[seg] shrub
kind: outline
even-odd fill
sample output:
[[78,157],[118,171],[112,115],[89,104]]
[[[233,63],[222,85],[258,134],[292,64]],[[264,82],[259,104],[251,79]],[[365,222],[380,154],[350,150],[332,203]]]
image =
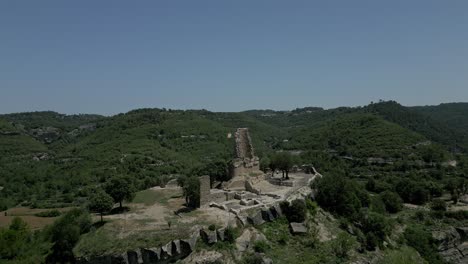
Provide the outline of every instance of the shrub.
[[384,239],[390,233],[391,229],[391,225],[388,219],[384,216],[380,214],[373,212],[361,212],[359,221],[361,228],[364,233],[366,237],[366,247],[371,250],[375,249],[377,246],[381,246]]
[[280,205],[281,209],[283,213],[286,217],[289,222],[301,222],[305,221],[306,213],[306,205],[304,201],[299,199],[292,201],[291,205],[289,202],[285,201],[281,202]]
[[446,202],[440,199],[434,199],[431,203],[431,209],[435,211],[444,212],[447,210]]
[[343,259],[347,258],[349,255],[349,251],[352,249],[354,242],[348,233],[340,232],[337,237],[332,243],[332,249],[336,256]]
[[445,216],[451,218],[458,220],[467,220],[468,218],[468,211],[453,211],[449,212],[445,212]]
[[418,183],[418,182],[407,179],[405,179],[396,184],[395,188],[398,193],[402,199],[406,202],[420,205],[423,204],[428,201],[429,197],[429,191]]
[[310,199],[306,199],[306,207],[311,216],[314,216],[317,212],[318,207],[317,203],[313,201]]
[[406,228],[404,232],[404,237],[408,245],[414,248],[430,263],[445,263],[437,252],[437,248],[431,234],[422,227],[420,226],[411,226]]
[[390,213],[396,213],[402,210],[403,206],[403,202],[400,196],[397,194],[393,192],[389,191],[385,191],[379,195],[381,199],[385,206],[386,211]]
[[241,263],[246,264],[263,264],[263,258],[258,254],[248,254],[242,258]]
[[53,243],[52,252],[48,255],[46,259],[48,263],[61,263],[74,262],[73,248],[78,241],[81,234],[88,232],[91,226],[91,217],[87,211],[80,209],[73,209],[68,212],[58,219],[46,230],[48,239]]
[[214,224],[210,224],[208,228],[210,231],[215,231],[216,229],[216,225]]
[[230,226],[227,226],[225,230],[225,241],[229,243],[234,243],[236,238],[238,235],[238,230]]
[[61,215],[61,212],[57,210],[49,210],[51,211],[47,211],[36,213],[35,216],[42,217],[56,217]]
[[316,199],[319,205],[328,210],[341,216],[350,217],[356,215],[363,206],[368,206],[369,202],[369,198],[366,192],[359,187],[355,182],[340,175],[331,174],[316,181],[317,193]]
[[267,242],[263,240],[258,240],[260,241],[256,241],[254,245],[254,251],[260,253],[265,253],[269,248],[270,247],[268,243]]
[[290,223],[291,222],[304,222],[306,217],[306,205],[304,201],[299,199],[292,201],[288,211],[289,211],[287,215],[286,215]]
[[385,205],[380,196],[374,196],[371,198],[370,209],[371,211],[382,214],[386,213],[386,209]]

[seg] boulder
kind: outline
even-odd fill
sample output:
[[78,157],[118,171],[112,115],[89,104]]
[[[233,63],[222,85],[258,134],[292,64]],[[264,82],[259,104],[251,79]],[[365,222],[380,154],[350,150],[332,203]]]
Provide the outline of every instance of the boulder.
[[181,255],[182,251],[181,250],[181,245],[180,240],[173,240],[172,243],[172,255],[174,256]]
[[273,205],[270,209],[273,215],[277,218],[278,218],[282,216],[283,216],[283,214],[280,206],[278,205],[280,204],[277,204]]
[[240,215],[236,214],[237,225],[240,226],[246,226],[249,222],[248,223],[248,218]]
[[468,262],[468,242],[465,242],[457,246],[457,248],[461,253],[467,260]]
[[243,252],[250,248],[251,233],[249,229],[245,229],[243,233],[235,240],[237,250],[240,252]]
[[446,261],[450,263],[458,264],[458,263],[462,264],[467,262],[462,262],[463,257],[459,250],[455,248],[451,248],[440,252],[439,253],[444,259]]
[[141,248],[140,250],[141,252],[143,263],[157,263],[161,258],[161,248],[152,248],[144,249],[146,248]]
[[225,228],[221,228],[217,230],[216,231],[218,240],[220,241],[224,241],[225,239]]
[[166,260],[171,259],[172,255],[172,241],[167,244],[161,247],[160,261],[161,260]]
[[262,224],[265,223],[264,218],[263,220],[262,212],[260,211],[258,212],[257,212],[253,215],[248,217],[248,220],[252,225],[257,226]]
[[266,236],[264,234],[260,232],[256,229],[252,229],[251,232],[251,240],[252,242],[263,241],[267,241]]
[[181,254],[183,256],[187,256],[192,253],[195,247],[195,243],[191,243],[191,241],[189,240],[180,240]]
[[206,230],[207,229],[204,229],[200,230],[200,236],[201,236],[205,243],[209,244],[213,244],[217,242],[217,235],[216,231]]
[[455,247],[459,244],[460,244],[461,237],[454,227],[450,227],[444,230],[436,231],[432,231],[432,236],[436,242],[438,246],[438,250],[440,251],[444,251]]
[[262,208],[261,212],[263,220],[268,221],[266,222],[271,222],[275,220],[275,219],[272,213],[269,209],[265,208]]
[[143,260],[141,251],[137,249],[138,250],[131,250],[127,251],[127,260],[128,264],[138,264],[143,263]]
[[457,227],[456,230],[460,235],[462,240],[464,240],[462,241],[468,240],[468,227]]
[[290,229],[292,234],[303,234],[307,233],[307,229],[305,225],[303,223],[299,223],[291,222],[290,225]]

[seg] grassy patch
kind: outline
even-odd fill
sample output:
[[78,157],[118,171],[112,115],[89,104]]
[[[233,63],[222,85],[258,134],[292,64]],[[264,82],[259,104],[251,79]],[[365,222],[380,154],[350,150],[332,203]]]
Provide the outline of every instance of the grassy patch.
[[189,237],[188,228],[167,229],[155,231],[137,231],[124,237],[119,237],[114,230],[111,230],[105,226],[98,229],[95,229],[82,236],[80,240],[74,249],[75,256],[98,256],[113,253],[121,253],[127,250],[142,247],[158,247],[164,245],[172,240],[187,237]]
[[380,264],[416,264],[423,263],[425,262],[417,252],[417,251],[412,248],[408,247],[404,247],[397,250],[392,250],[387,252],[382,260],[377,263]]
[[267,256],[273,259],[278,263],[305,263],[309,264],[316,263],[339,263],[339,260],[332,251],[331,242],[323,243],[318,242],[313,233],[307,234],[303,236],[292,236],[289,231],[287,219],[281,218],[276,221],[265,224],[261,226],[261,230],[266,236],[269,243],[269,247],[262,247],[262,251],[264,251]]
[[140,203],[144,204],[148,206],[158,203],[165,205],[169,204],[168,203],[169,199],[173,198],[180,197],[180,194],[176,193],[174,193],[174,190],[145,190],[143,191],[137,192],[135,197],[132,202],[135,203]]

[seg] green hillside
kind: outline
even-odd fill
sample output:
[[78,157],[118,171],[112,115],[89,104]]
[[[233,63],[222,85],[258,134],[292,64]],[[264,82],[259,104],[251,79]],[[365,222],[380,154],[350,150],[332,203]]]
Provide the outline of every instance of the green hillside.
[[[341,157],[342,166],[356,167],[345,162],[348,158],[361,162],[369,158],[390,160],[398,162],[444,161],[452,157],[448,150],[459,143],[456,131],[452,131],[450,127],[433,120],[426,116],[392,102],[385,102],[361,108],[339,108],[327,110],[311,107],[287,111],[255,110],[238,113],[217,113],[204,110],[190,110],[140,109],[109,117],[93,115],[63,115],[52,112],[43,112],[3,115],[0,121],[0,144],[1,164],[0,185],[5,187],[0,195],[5,198],[2,206],[12,206],[19,203],[44,205],[41,201],[47,201],[47,204],[73,202],[78,198],[86,195],[87,189],[103,182],[115,175],[130,175],[139,189],[163,183],[175,175],[189,175],[192,170],[213,162],[226,162],[232,158],[234,149],[234,139],[227,137],[228,133],[234,133],[237,127],[249,127],[257,154],[262,158],[280,150],[300,151],[295,162],[323,164],[326,168],[333,157]],[[58,135],[50,142],[43,142],[30,129],[59,129]],[[87,129],[86,125],[92,123],[92,129]]]
[[414,131],[423,135],[429,139],[444,145],[452,149],[460,149],[458,148],[467,149],[468,147],[468,143],[465,136],[460,130],[454,129],[447,123],[441,122],[441,118],[435,118],[431,115],[419,113],[421,111],[416,111],[412,108],[402,106],[396,102],[392,101],[382,102],[370,105],[364,108],[364,110],[381,116],[387,120]]
[[447,103],[434,106],[425,106],[411,107],[411,109],[421,114],[429,117],[447,126],[451,129],[464,136],[464,141],[467,142],[468,140],[468,103]]

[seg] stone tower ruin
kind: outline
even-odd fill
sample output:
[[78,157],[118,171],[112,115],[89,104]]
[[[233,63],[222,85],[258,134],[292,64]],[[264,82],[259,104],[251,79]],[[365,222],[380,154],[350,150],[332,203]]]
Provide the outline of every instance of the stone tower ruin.
[[244,189],[247,178],[253,174],[262,174],[259,167],[259,158],[255,156],[251,138],[250,137],[248,128],[238,128],[235,134],[235,157],[232,161],[230,168],[230,172],[231,180],[228,186],[229,189]]

